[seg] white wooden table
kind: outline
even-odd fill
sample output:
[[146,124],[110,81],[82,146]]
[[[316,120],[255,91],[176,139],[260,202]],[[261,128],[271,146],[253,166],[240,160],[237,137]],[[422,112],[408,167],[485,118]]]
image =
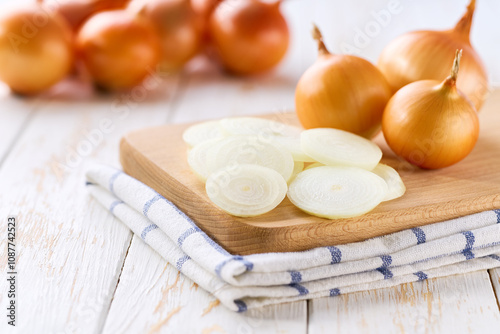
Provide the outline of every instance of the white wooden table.
[[[183,73],[166,76],[157,84],[128,95],[100,96],[92,93],[88,87],[74,82],[66,82],[44,96],[28,99],[13,97],[4,86],[0,88],[0,289],[1,318],[0,333],[317,333],[494,333],[500,329],[500,315],[497,296],[500,291],[500,270],[496,269],[402,285],[392,288],[274,306],[244,314],[236,314],[224,308],[215,299],[177,271],[89,197],[84,186],[84,173],[90,164],[97,162],[118,166],[118,142],[128,131],[165,123],[177,123],[235,115],[253,114],[293,108],[294,87],[300,74],[311,63],[314,52],[300,51],[313,45],[308,36],[310,19],[302,19],[302,14],[313,10],[320,23],[326,14],[297,1],[290,1],[284,4],[287,15],[291,17],[294,38],[289,56],[275,73],[255,78],[245,79],[226,76],[200,59]],[[17,215],[18,279],[17,285],[18,299],[17,325],[15,329],[6,325],[7,290],[6,273],[6,219],[9,214]],[[377,7],[386,2],[378,1]]]

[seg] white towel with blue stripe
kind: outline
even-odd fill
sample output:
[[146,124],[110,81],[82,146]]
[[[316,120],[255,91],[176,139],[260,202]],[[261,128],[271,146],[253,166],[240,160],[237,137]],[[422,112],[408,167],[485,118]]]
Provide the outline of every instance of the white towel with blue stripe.
[[392,286],[404,283],[492,268],[500,266],[500,210],[488,211],[460,218],[411,229],[355,243],[317,248],[301,252],[255,254],[244,256],[230,254],[199,229],[194,222],[169,201],[150,188],[119,170],[106,166],[97,166],[87,172],[87,185],[92,196],[170,263],[200,286],[211,293],[230,309],[240,312],[266,305],[327,296],[335,296],[346,293]]

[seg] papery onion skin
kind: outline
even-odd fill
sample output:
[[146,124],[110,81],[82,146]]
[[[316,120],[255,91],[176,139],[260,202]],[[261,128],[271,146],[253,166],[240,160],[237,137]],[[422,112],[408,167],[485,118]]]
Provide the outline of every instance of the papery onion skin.
[[3,15],[0,21],[0,80],[5,82],[15,93],[26,95],[30,95],[38,93],[47,89],[65,77],[71,69],[73,60],[73,36],[69,27],[63,18],[56,14],[50,12],[41,6],[34,4]]
[[[73,31],[77,32],[81,26],[88,18],[97,13],[103,11],[108,10],[125,8],[130,0],[63,0],[59,1],[54,1],[56,6],[52,9],[65,18]],[[45,3],[52,3],[52,1],[48,0]]]
[[307,129],[325,127],[335,128],[351,132],[370,139],[379,132],[383,111],[392,94],[390,87],[382,74],[373,64],[359,57],[348,55],[338,55],[329,53],[323,43],[320,31],[315,28],[314,32],[320,43],[320,54],[316,62],[303,74],[296,87],[295,98],[296,113],[303,127]]
[[391,149],[398,155],[415,165],[425,169],[437,169],[450,166],[465,158],[473,149],[477,141],[479,133],[479,122],[477,113],[471,101],[456,86],[455,82],[449,78],[442,82],[431,80],[417,81],[404,87],[393,96],[385,108],[382,124],[384,136]]
[[476,110],[480,110],[489,90],[488,76],[484,65],[480,57],[471,45],[469,37],[476,2],[472,0],[466,13],[453,29],[442,31],[416,31],[405,34],[397,38],[385,47],[379,58],[377,65],[387,79],[394,93],[407,84],[420,80],[441,80],[448,75],[448,66],[452,58],[451,55],[458,49],[463,49],[463,56],[461,63],[460,75],[457,84],[458,88],[474,103]]
[[243,75],[255,74],[269,70],[278,64],[286,54],[289,43],[289,30],[285,19],[281,13],[279,8],[281,1],[267,3],[256,0],[225,0],[218,5],[212,14],[210,21],[210,37],[217,54],[225,68],[232,73]]
[[202,38],[202,33],[199,18],[196,16],[189,0],[156,0],[148,2],[141,10],[139,14],[154,24],[160,38],[162,50],[162,59],[160,63],[163,70],[179,70],[183,65],[197,54],[201,48]]
[[124,90],[132,88],[140,83],[149,75],[155,71],[160,57],[160,42],[152,25],[145,20],[136,17],[124,10],[100,12],[87,21],[81,29],[77,38],[77,47],[79,54],[96,85],[107,90]]

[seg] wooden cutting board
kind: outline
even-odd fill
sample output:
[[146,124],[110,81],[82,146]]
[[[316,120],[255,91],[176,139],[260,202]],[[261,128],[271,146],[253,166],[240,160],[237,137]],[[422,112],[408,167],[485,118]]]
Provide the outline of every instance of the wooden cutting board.
[[[397,158],[386,144],[381,134],[375,140],[382,148],[384,155],[382,161],[398,170],[407,188],[407,192],[402,198],[383,203],[371,212],[356,218],[330,220],[311,216],[299,210],[286,198],[276,209],[264,215],[253,218],[240,218],[231,216],[214,206],[205,193],[204,186],[190,170],[186,161],[187,146],[182,142],[181,134],[189,125],[172,125],[150,128],[130,133],[122,139],[120,150],[121,162],[125,172],[151,187],[175,204],[197,223],[200,228],[230,252],[242,255],[265,252],[301,251],[315,247],[348,243],[483,211],[500,208],[500,91],[496,91],[490,98],[480,113],[480,137],[474,150],[467,158],[455,165],[441,170],[421,170]],[[293,112],[262,116],[292,124],[298,124]]]

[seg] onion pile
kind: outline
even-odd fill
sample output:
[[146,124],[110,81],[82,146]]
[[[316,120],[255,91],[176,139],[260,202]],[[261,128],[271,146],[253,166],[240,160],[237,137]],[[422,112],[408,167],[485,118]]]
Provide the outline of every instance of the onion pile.
[[118,90],[129,89],[141,83],[150,73],[154,72],[161,55],[160,42],[151,23],[133,15],[125,10],[104,11],[90,18],[82,27],[77,38],[77,50],[87,69],[98,86],[106,90]]
[[46,11],[42,6],[35,4],[12,12],[7,15],[3,15],[0,19],[0,79],[8,85],[12,91],[21,94],[35,94],[49,88],[68,74],[72,67],[73,55],[72,34],[69,26],[60,15]]
[[479,130],[479,123],[477,113],[471,101],[457,87],[460,59],[462,52],[457,50],[451,73],[444,81],[426,80],[418,81],[405,86],[392,97],[385,110],[382,125],[385,138],[391,149],[398,155],[415,165],[428,169],[434,169],[446,167],[454,164],[466,157],[472,150],[478,138]]
[[[231,215],[249,217],[263,214],[275,208],[283,199],[286,193],[292,203],[302,210],[313,215],[331,219],[358,216],[370,211],[380,203],[403,196],[405,189],[403,182],[396,171],[390,167],[379,163],[382,155],[379,147],[365,138],[341,130],[331,129],[314,129],[303,131],[299,128],[274,121],[259,118],[239,117],[201,123],[190,127],[183,133],[183,139],[191,148],[188,154],[188,164],[201,181],[206,183],[207,194],[214,204]],[[302,154],[296,157],[292,154],[297,148],[280,145],[276,138],[291,138],[297,135]],[[303,161],[302,156],[307,156],[308,163]]]
[[475,8],[475,0],[471,0],[466,12],[454,28],[444,31],[416,31],[405,34],[392,41],[383,51],[378,61],[378,66],[386,77],[394,92],[406,85],[415,81],[428,79],[441,80],[446,76],[451,54],[458,49],[462,49],[464,54],[461,64],[461,74],[457,84],[459,89],[469,97],[479,112],[488,93],[488,80],[485,68],[479,56],[470,43],[470,31]]
[[297,85],[295,95],[296,113],[303,127],[307,129],[322,127],[329,127],[348,131],[367,138],[371,138],[379,132],[382,114],[386,104],[391,96],[391,90],[384,77],[376,67],[369,62],[356,56],[331,54],[326,47],[319,29],[315,26],[313,32],[313,36],[318,42],[319,55],[317,60],[303,75]]
[[209,30],[211,41],[224,67],[232,73],[247,75],[267,71],[279,63],[286,53],[289,43],[289,32],[287,23],[280,11],[281,0],[270,3],[263,2],[258,0],[225,0],[218,5],[213,12],[210,19]]

